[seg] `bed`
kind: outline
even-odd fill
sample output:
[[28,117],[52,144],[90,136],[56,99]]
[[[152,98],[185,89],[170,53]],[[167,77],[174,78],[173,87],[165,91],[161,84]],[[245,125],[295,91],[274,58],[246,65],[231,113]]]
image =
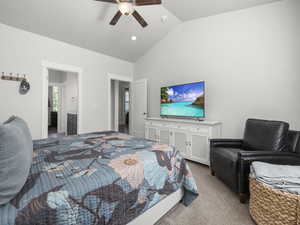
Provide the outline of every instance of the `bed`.
[[198,195],[196,183],[186,162],[176,150],[169,146],[159,144],[155,142],[115,132],[101,132],[82,135],[66,137],[58,139],[47,139],[34,141],[33,161],[28,178],[25,185],[15,198],[5,205],[0,207],[0,225],[107,225],[142,225],[153,224],[180,200],[185,205],[189,205]]

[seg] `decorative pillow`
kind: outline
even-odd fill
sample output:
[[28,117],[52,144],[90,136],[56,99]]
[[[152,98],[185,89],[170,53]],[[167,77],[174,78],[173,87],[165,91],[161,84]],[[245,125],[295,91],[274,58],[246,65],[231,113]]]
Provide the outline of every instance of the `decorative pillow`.
[[8,203],[21,190],[25,183],[29,174],[30,169],[32,161],[33,147],[32,138],[29,130],[27,125],[25,121],[17,117],[11,117],[10,119],[0,126],[0,205]]

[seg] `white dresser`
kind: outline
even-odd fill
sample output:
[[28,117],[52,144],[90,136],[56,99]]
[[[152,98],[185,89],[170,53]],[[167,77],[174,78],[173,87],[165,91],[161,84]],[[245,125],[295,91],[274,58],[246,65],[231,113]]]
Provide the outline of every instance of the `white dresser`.
[[162,144],[167,144],[173,146],[181,152],[182,156],[187,159],[201,163],[206,165],[210,165],[210,155],[209,140],[216,138],[221,138],[221,130],[222,126],[220,122],[187,120],[175,119],[151,118],[147,118],[145,124],[145,135],[147,139],[153,140],[158,142]]

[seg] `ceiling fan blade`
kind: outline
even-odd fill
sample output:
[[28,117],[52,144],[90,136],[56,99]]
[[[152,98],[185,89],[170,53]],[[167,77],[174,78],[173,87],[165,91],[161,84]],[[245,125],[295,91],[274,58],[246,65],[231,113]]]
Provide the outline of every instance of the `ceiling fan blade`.
[[135,4],[138,6],[155,5],[157,5],[162,3],[161,0],[135,0]]
[[115,15],[112,20],[111,19],[110,25],[116,25],[121,17],[122,15],[121,11],[119,10]]
[[98,1],[110,3],[117,3],[117,1],[115,0],[96,0],[94,1]]
[[146,27],[148,24],[147,23],[139,13],[135,10],[132,14],[133,17],[139,22],[142,27]]

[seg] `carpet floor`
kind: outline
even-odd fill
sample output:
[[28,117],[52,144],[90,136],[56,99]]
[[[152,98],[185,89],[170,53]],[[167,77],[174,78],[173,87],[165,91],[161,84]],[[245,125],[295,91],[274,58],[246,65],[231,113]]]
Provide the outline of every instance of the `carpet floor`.
[[233,193],[231,190],[215,177],[211,176],[208,167],[195,163],[189,161],[189,165],[196,180],[199,193],[199,197],[188,207],[179,204],[159,221],[156,225],[254,225],[250,217],[248,209],[249,205],[247,204],[240,204],[237,194]]

